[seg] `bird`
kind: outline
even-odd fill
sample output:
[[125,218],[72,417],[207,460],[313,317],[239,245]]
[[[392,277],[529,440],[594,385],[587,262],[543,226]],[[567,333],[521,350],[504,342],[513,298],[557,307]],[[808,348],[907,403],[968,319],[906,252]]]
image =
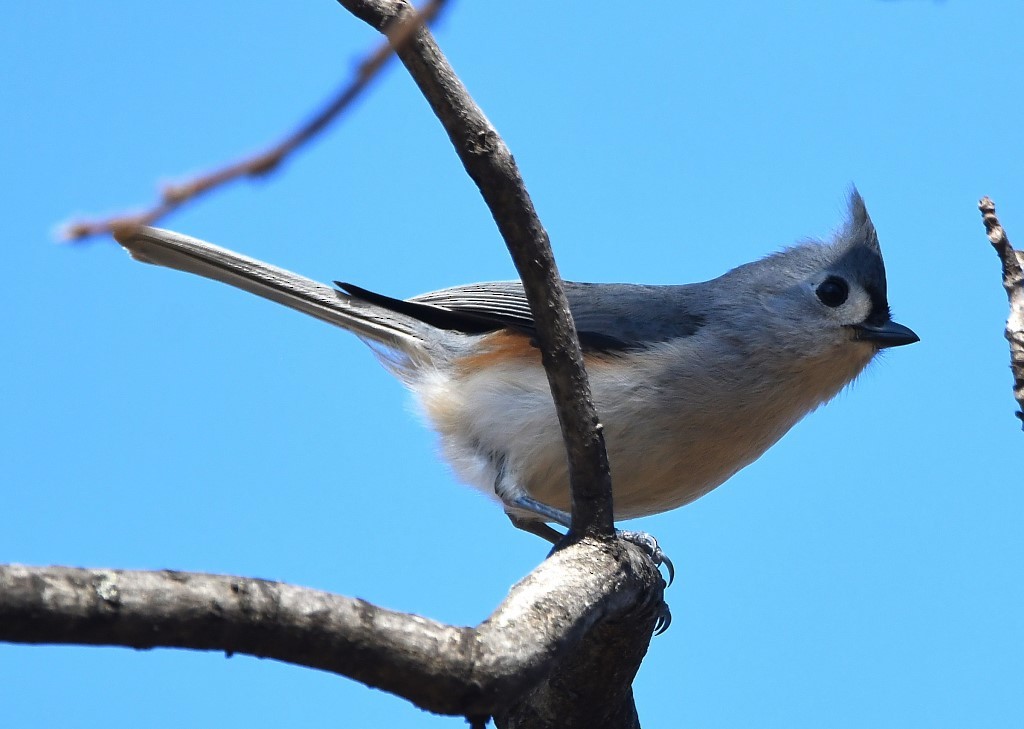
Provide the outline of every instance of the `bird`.
[[[829,240],[808,240],[739,266],[710,281],[677,285],[565,282],[565,289],[605,437],[612,479],[615,520],[650,516],[688,504],[720,485],[764,453],[807,414],[836,397],[882,350],[920,341],[916,333],[891,319],[884,263],[876,231],[859,192],[849,193],[847,219]],[[534,320],[520,281],[471,283],[399,300],[342,281],[329,286],[188,236],[157,228],[139,227],[117,233],[118,242],[137,260],[219,280],[348,330],[367,343],[382,364],[411,390],[439,438],[442,454],[460,479],[499,500],[514,525],[554,541],[562,535],[550,525],[571,526],[569,485],[564,444],[535,336]]]

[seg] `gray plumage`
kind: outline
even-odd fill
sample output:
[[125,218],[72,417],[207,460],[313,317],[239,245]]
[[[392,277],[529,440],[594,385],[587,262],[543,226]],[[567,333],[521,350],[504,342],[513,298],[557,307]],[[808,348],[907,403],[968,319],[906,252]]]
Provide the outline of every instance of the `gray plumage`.
[[[709,282],[672,286],[568,283],[565,288],[585,353],[597,408],[604,424],[613,478],[616,518],[643,516],[680,506],[706,493],[758,457],[806,414],[834,396],[861,372],[881,348],[911,343],[918,337],[890,319],[884,266],[876,233],[859,194],[851,193],[849,220],[831,242],[807,242],[739,267]],[[144,229],[119,241],[138,259],[221,280],[352,331],[373,347],[383,363],[415,392],[426,415],[439,434],[446,458],[465,481],[502,500],[510,515],[565,523],[568,494],[564,450],[548,387],[532,338],[533,320],[520,282],[479,283],[431,292],[402,301],[340,283],[346,293],[194,239],[155,229]]]

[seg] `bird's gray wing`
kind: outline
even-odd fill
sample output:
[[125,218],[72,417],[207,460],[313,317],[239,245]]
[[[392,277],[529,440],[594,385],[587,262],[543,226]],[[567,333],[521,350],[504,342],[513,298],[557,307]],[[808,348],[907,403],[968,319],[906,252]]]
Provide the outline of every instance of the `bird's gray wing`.
[[[701,305],[701,285],[673,286],[650,286],[630,284],[597,284],[565,282],[566,292],[582,346],[585,351],[627,351],[644,348],[658,342],[694,334],[707,320]],[[534,321],[521,282],[510,281],[473,284],[434,291],[404,300],[388,297],[345,283],[335,283],[352,296],[411,316],[437,327],[472,334],[478,334],[505,329],[519,331],[532,337],[535,333]]]

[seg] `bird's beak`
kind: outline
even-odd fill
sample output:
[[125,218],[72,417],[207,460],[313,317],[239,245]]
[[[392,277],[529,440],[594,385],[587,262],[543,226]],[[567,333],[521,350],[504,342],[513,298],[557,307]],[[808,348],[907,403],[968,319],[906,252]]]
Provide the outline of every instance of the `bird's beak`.
[[877,326],[866,324],[853,325],[855,340],[871,342],[879,348],[886,348],[911,344],[920,341],[918,335],[909,328],[894,322],[889,321],[884,324]]

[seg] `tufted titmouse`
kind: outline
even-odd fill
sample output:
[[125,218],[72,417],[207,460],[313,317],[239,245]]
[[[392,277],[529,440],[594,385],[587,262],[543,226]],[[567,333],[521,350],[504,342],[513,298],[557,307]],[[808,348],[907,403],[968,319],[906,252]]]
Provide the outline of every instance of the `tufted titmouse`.
[[[580,338],[597,408],[604,425],[614,487],[614,511],[617,519],[649,515],[684,505],[713,489],[760,456],[803,417],[851,383],[881,349],[919,341],[915,332],[890,320],[885,272],[876,232],[857,191],[851,192],[849,220],[830,243],[806,242],[701,283],[666,286],[566,283],[566,291]],[[220,280],[352,331],[371,347],[385,367],[413,391],[440,437],[445,456],[461,479],[500,499],[515,524],[550,537],[549,521],[569,526],[566,456],[548,385],[534,341],[531,313],[520,282],[478,283],[397,300],[338,281],[336,289],[189,237],[145,227],[118,237],[134,258]]]

